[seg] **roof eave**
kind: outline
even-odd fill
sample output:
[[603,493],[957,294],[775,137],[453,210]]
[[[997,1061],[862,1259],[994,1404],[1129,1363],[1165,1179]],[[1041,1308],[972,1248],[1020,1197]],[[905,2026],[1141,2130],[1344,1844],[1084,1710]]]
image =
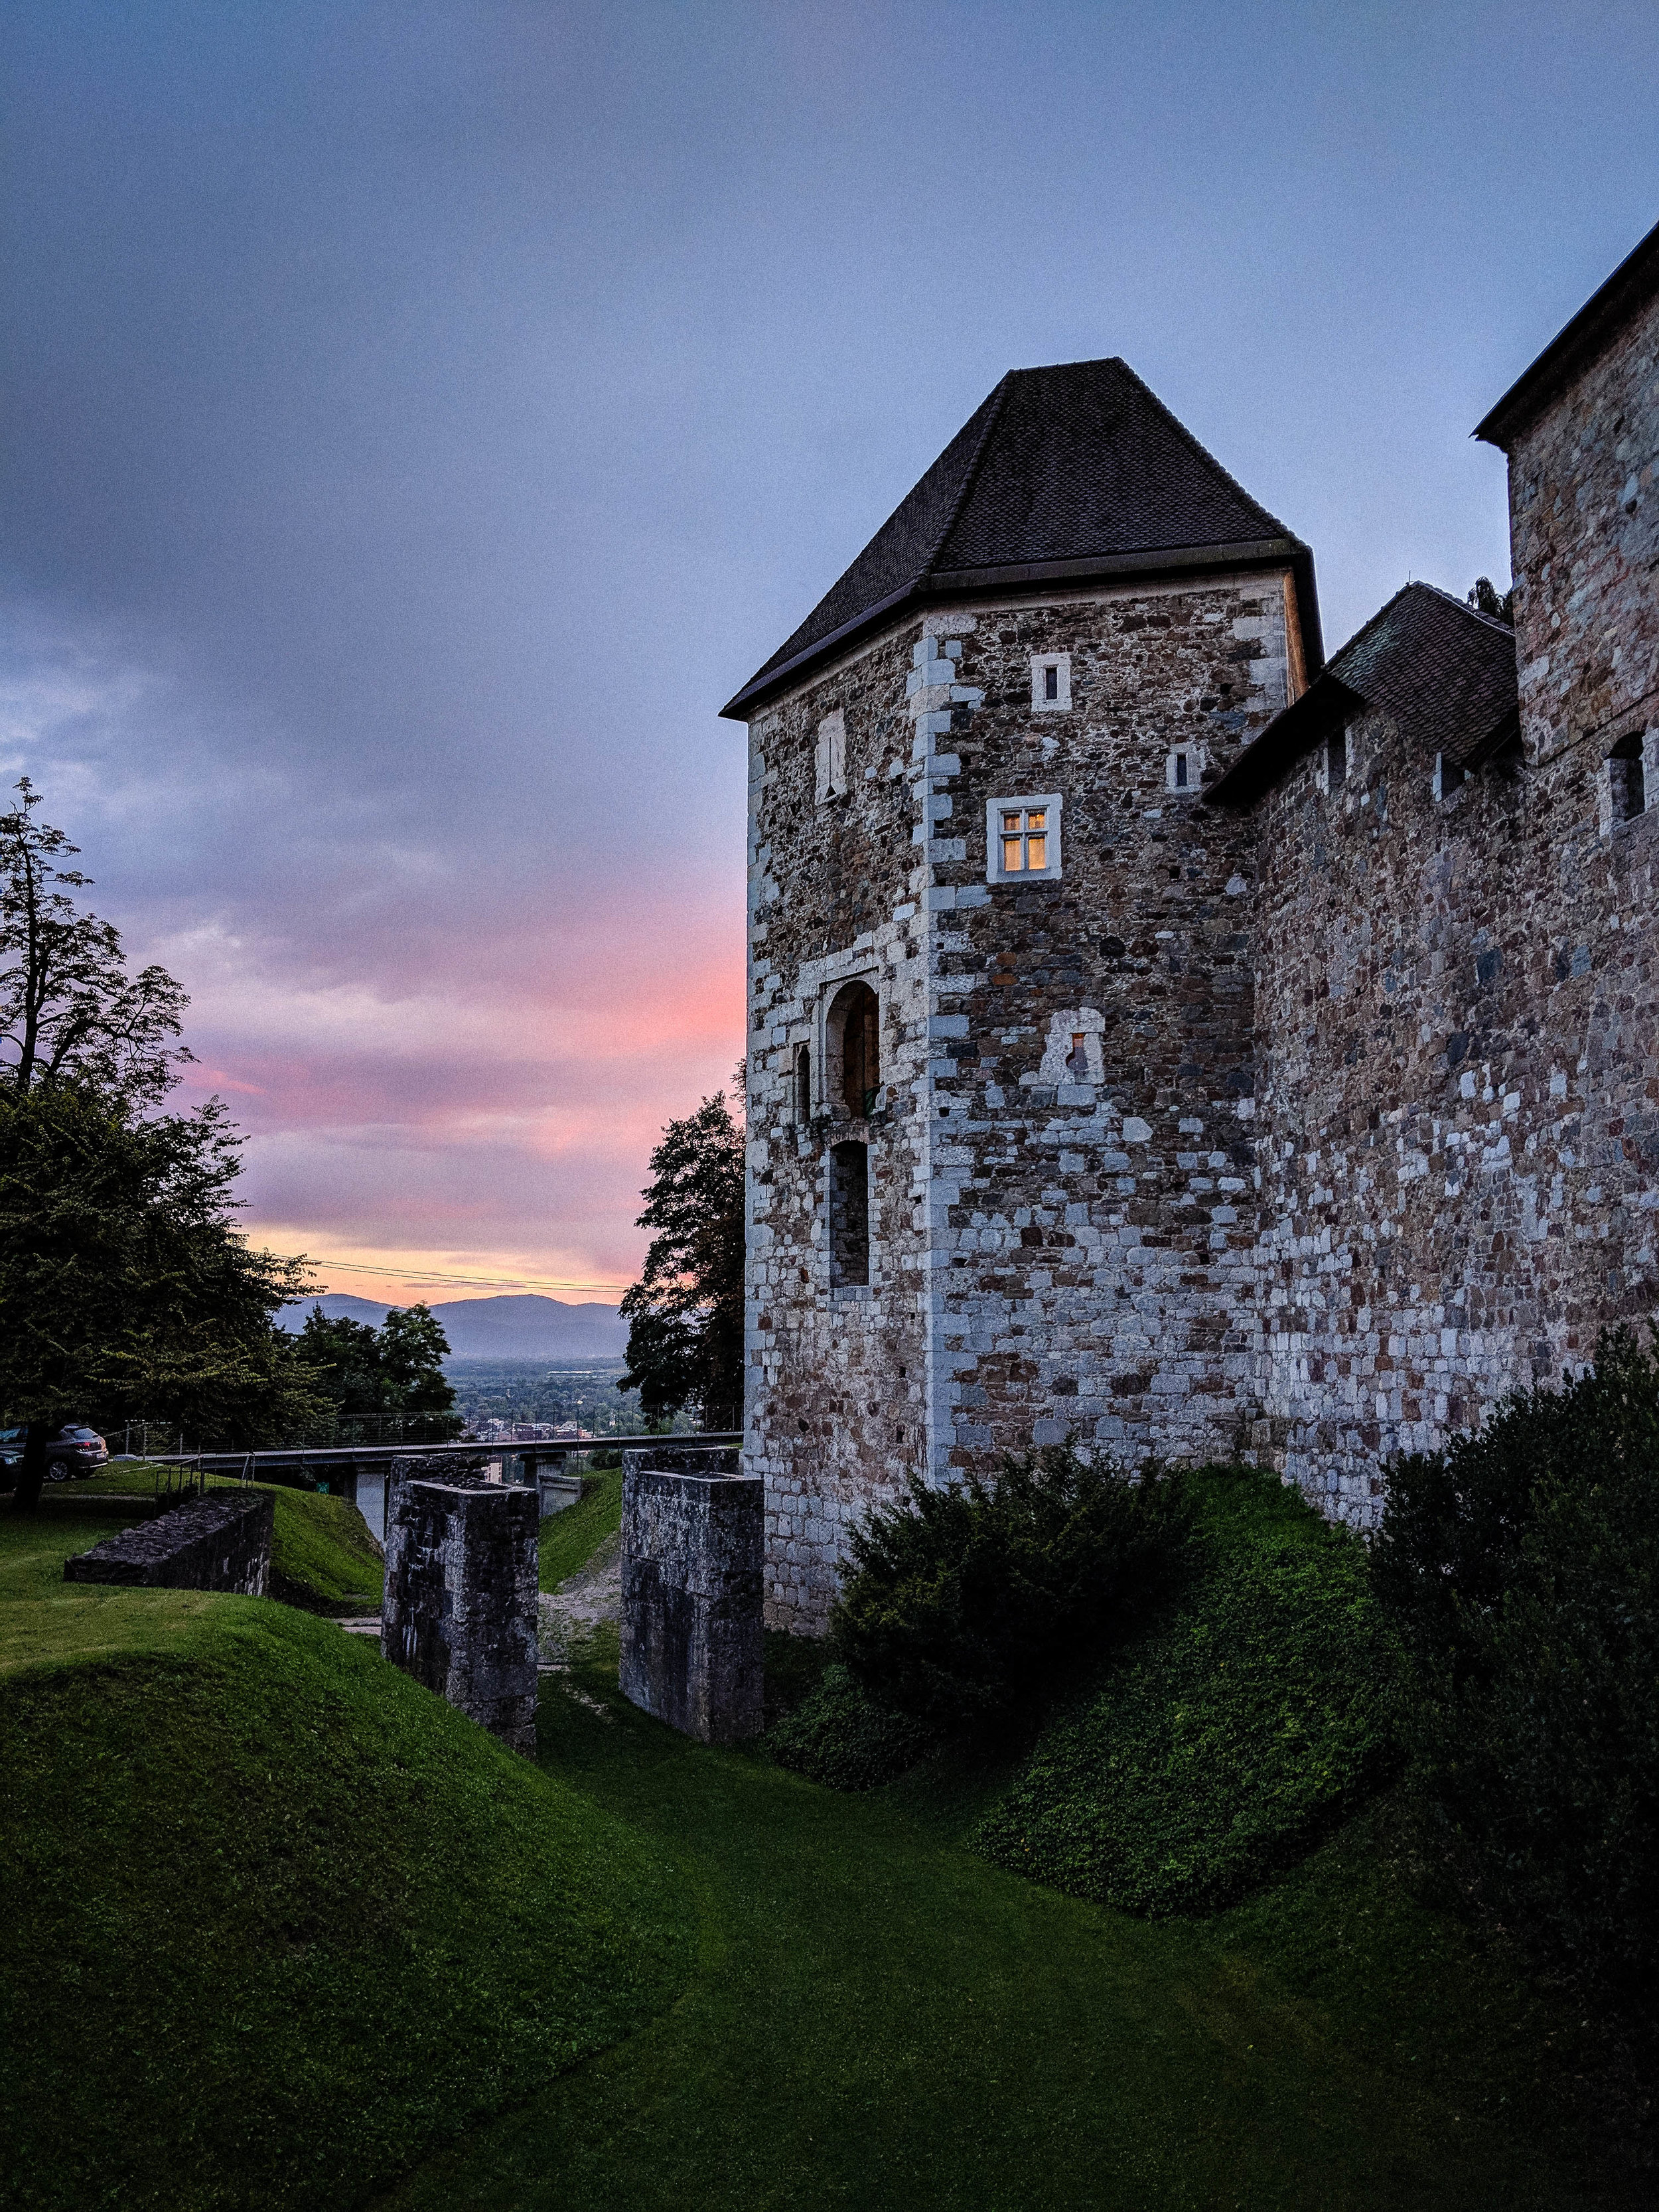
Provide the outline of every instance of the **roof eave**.
[[757,673],[720,711],[721,718],[744,721],[780,694],[799,684],[811,672],[914,606],[949,599],[986,596],[1035,584],[1133,580],[1194,572],[1289,564],[1296,577],[1305,660],[1310,671],[1323,665],[1311,551],[1302,541],[1287,536],[1194,548],[1164,548],[1124,554],[933,572],[900,588],[780,665]]
[[1659,292],[1659,225],[1656,225],[1542,351],[1477,425],[1471,435],[1509,453],[1516,439],[1568,380],[1597,356],[1609,339]]
[[1283,708],[1203,794],[1206,803],[1237,806],[1248,805],[1312,746],[1332,723],[1364,710],[1364,697],[1325,669],[1297,699]]

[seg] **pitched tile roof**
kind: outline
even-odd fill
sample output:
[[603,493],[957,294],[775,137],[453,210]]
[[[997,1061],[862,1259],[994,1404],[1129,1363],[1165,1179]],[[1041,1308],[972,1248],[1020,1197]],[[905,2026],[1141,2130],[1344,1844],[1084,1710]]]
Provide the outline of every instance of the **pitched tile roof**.
[[1114,358],[1009,373],[803,623],[722,712],[742,720],[770,692],[799,680],[815,663],[912,602],[1035,582],[1151,573],[1278,559],[1294,562],[1309,665],[1321,661],[1311,556],[1304,543],[1244,491],[1121,360]]
[[1478,425],[1472,435],[1509,452],[1517,438],[1565,385],[1594,362],[1641,309],[1659,293],[1659,225],[1656,225],[1542,351]]
[[1210,800],[1241,805],[1255,799],[1332,728],[1370,708],[1388,714],[1426,758],[1440,753],[1452,764],[1471,768],[1497,748],[1516,726],[1518,708],[1515,632],[1508,626],[1427,583],[1411,583],[1394,597],[1338,652],[1309,689],[1275,717],[1205,794]]

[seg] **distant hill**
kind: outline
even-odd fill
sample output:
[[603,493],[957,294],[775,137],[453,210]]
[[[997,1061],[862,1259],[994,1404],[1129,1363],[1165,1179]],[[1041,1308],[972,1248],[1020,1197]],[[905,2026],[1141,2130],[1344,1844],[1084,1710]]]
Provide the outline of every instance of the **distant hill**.
[[[624,1356],[629,1332],[616,1307],[595,1303],[571,1305],[538,1294],[511,1294],[433,1304],[431,1310],[445,1329],[453,1358],[531,1359]],[[330,1317],[346,1317],[379,1328],[391,1306],[349,1294],[329,1294],[286,1308],[278,1317],[282,1326],[293,1333],[301,1329],[313,1305],[319,1304]]]

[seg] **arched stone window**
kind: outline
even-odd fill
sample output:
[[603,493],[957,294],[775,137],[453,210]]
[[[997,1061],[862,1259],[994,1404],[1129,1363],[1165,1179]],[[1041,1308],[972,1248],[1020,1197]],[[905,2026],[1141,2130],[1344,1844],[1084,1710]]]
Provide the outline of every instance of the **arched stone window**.
[[1647,804],[1642,736],[1638,732],[1622,739],[1612,748],[1607,764],[1613,821],[1618,822],[1632,819],[1645,811]]
[[830,1158],[830,1280],[833,1287],[866,1286],[870,1281],[868,1148],[864,1143],[848,1141],[832,1146]]
[[825,1094],[836,1109],[855,1119],[873,1113],[881,1082],[879,1059],[879,1008],[877,995],[866,982],[854,981],[844,985],[831,1004],[826,1024]]

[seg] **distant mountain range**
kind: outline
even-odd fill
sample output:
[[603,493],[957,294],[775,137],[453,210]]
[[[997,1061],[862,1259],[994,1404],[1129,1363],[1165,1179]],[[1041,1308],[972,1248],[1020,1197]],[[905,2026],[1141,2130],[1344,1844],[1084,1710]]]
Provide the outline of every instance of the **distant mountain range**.
[[[535,1359],[624,1356],[629,1330],[616,1307],[599,1304],[568,1304],[540,1294],[510,1294],[434,1304],[429,1310],[444,1328],[453,1358]],[[319,1304],[329,1317],[346,1317],[379,1328],[391,1306],[349,1294],[329,1294],[285,1308],[277,1319],[291,1333],[301,1329],[313,1305]]]

